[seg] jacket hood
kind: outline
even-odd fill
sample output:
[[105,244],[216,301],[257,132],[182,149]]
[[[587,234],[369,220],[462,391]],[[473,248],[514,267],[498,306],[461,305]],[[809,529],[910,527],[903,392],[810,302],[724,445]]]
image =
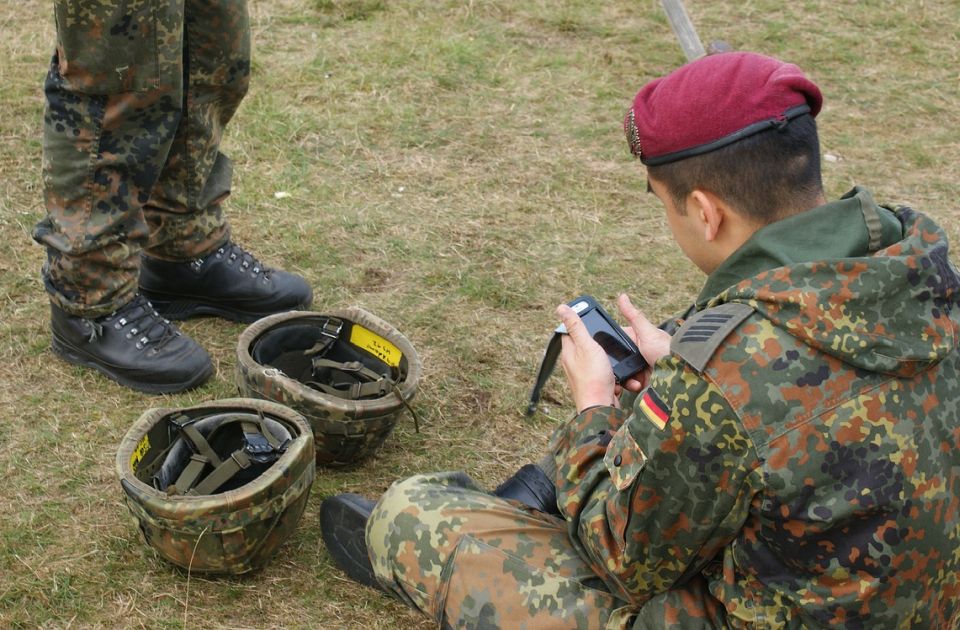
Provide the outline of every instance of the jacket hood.
[[[909,208],[890,209],[876,205],[866,190],[857,188],[840,200],[762,228],[709,277],[706,288],[720,284],[729,287],[704,303],[705,307],[727,302],[746,302],[778,327],[820,351],[867,371],[909,377],[938,362],[956,348],[960,318],[956,308],[960,278],[948,258],[948,241],[942,229],[929,218]],[[759,261],[762,270],[746,277],[747,260]]]

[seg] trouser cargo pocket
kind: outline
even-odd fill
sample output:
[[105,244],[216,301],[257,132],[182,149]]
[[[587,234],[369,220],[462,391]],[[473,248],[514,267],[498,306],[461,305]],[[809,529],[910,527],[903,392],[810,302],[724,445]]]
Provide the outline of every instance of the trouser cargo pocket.
[[90,94],[110,94],[151,90],[159,87],[160,75],[158,43],[161,35],[158,31],[158,12],[165,11],[172,0],[54,0],[57,34],[58,68],[67,90]]
[[521,558],[465,534],[444,569],[441,579],[444,585],[436,601],[435,617],[440,624],[456,628],[516,628],[561,630],[567,628],[575,629],[603,628],[612,612],[624,604],[606,592],[589,586],[576,578],[562,576],[543,567],[529,564]]

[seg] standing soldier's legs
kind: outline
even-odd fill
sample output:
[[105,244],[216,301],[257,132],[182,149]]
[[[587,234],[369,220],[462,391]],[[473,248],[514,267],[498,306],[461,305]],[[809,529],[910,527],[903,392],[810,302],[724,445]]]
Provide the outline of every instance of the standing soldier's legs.
[[55,0],[58,43],[45,84],[47,103],[44,119],[43,178],[47,217],[36,226],[35,239],[47,246],[48,262],[44,270],[44,282],[53,302],[72,314],[93,317],[103,316],[130,301],[137,289],[139,254],[149,235],[142,209],[160,175],[181,119],[183,0],[123,1],[90,3],[82,0]]
[[[161,307],[171,318],[210,313],[248,322],[272,312],[308,306],[313,293],[301,277],[266,268],[250,254],[228,241],[229,234],[218,205],[229,192],[230,165],[218,150],[222,130],[246,92],[249,76],[249,25],[244,0],[142,0],[55,0],[58,43],[45,86],[47,105],[44,118],[44,186],[47,217],[36,226],[34,238],[48,248],[43,278],[50,297],[54,352],[70,362],[94,368],[126,386],[152,393],[170,393],[199,385],[213,372],[207,352],[155,312]],[[141,257],[144,248],[155,256]]]
[[250,26],[246,0],[185,0],[183,115],[163,170],[143,213],[150,227],[150,239],[143,258],[139,287],[163,315],[177,320],[197,315],[215,315],[248,322],[278,311],[308,307],[313,293],[305,280],[297,275],[266,267],[251,254],[231,241],[229,228],[220,206],[230,192],[232,167],[229,159],[218,150],[224,130],[247,91],[250,77]]
[[183,114],[158,181],[143,210],[151,231],[146,251],[149,256],[176,261],[192,260],[206,254],[228,239],[228,224],[221,210],[221,203],[230,193],[232,169],[230,160],[219,151],[224,128],[234,115],[249,87],[251,56],[250,27],[246,0],[185,0],[183,56],[185,89],[183,93]]
[[481,491],[463,473],[439,473],[412,477],[395,483],[379,501],[368,523],[365,537],[377,581],[397,597],[446,626],[500,628],[588,628],[625,627],[632,613],[627,603],[613,597],[569,542],[564,521]]
[[43,174],[46,217],[35,227],[34,238],[48,249],[42,278],[51,300],[52,350],[67,361],[93,368],[128,387],[151,393],[177,392],[200,384],[213,372],[210,358],[202,348],[157,314],[145,299],[137,295],[139,255],[150,234],[142,210],[161,172],[181,118],[183,0],[118,0],[93,3],[85,0],[55,0],[57,46],[45,83],[47,104],[44,116]]

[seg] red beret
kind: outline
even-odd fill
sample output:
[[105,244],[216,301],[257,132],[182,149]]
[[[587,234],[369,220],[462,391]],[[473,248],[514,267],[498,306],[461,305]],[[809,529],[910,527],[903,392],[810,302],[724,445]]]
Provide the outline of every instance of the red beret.
[[821,109],[822,97],[819,89],[796,66],[770,57],[748,52],[729,52],[702,57],[644,86],[636,96],[623,124],[631,152],[647,165],[654,166],[709,152],[764,130],[784,125],[788,121],[808,112],[815,117]]

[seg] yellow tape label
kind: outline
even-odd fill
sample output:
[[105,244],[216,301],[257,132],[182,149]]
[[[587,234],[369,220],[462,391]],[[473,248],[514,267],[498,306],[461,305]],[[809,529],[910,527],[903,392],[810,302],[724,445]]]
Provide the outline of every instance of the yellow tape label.
[[386,339],[367,329],[354,323],[351,330],[350,343],[367,351],[380,359],[389,366],[394,367],[398,367],[403,354],[396,346]]
[[144,435],[133,452],[130,459],[130,465],[133,472],[136,472],[139,464],[150,449],[150,443],[147,435]]

